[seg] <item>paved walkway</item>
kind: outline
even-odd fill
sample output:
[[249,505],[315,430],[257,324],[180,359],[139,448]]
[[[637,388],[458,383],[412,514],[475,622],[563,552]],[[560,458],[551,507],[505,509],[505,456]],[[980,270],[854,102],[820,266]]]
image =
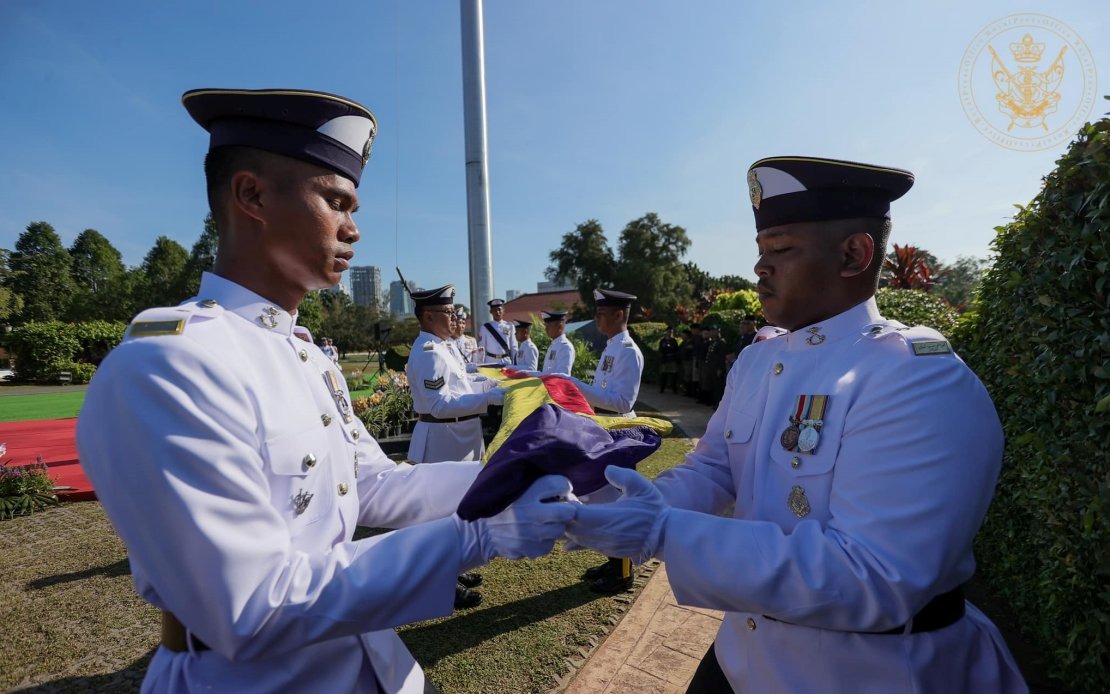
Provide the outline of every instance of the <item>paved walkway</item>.
[[[664,563],[654,562],[641,569],[642,574],[651,571],[640,593],[621,621],[579,669],[565,691],[569,694],[619,693],[623,692],[650,693],[684,692],[706,650],[712,642],[721,621],[721,612],[678,605],[668,582]],[[704,434],[712,409],[683,396],[658,393],[650,382],[641,390],[640,401],[677,425],[690,438],[696,440]]]

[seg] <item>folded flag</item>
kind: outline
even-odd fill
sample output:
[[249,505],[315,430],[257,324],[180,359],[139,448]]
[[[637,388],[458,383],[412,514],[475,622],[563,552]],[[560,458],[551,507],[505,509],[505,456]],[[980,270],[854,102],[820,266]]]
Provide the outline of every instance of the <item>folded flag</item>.
[[[539,477],[549,474],[560,474],[570,479],[575,495],[589,494],[605,486],[604,468],[609,465],[633,468],[660,447],[661,435],[649,426],[632,426],[608,430],[592,418],[571,412],[549,402],[536,407],[514,427],[480,472],[460,503],[457,514],[464,520],[493,516],[505,509]],[[624,418],[625,423],[635,421]]]

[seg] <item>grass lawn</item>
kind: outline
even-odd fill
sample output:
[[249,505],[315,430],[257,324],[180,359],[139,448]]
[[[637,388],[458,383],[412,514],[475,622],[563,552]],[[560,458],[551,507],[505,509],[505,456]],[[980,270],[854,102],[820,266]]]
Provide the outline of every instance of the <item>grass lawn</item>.
[[82,390],[56,393],[42,393],[19,395],[8,395],[0,398],[0,422],[10,422],[49,419],[56,419],[77,417],[86,393]]
[[[81,502],[0,523],[0,624],[4,624],[4,638],[0,640],[0,692],[32,686],[38,691],[135,692],[159,639],[159,614],[134,593],[125,551],[97,502]],[[478,608],[403,628],[400,634],[434,683],[446,694],[543,692],[552,689],[574,660],[598,643],[628,608],[635,593],[606,597],[590,593],[578,577],[584,569],[602,561],[594,552],[565,552],[560,549],[538,561],[495,561],[484,569],[483,602]],[[688,439],[665,439],[662,448],[638,467],[650,477],[680,461],[689,447]]]

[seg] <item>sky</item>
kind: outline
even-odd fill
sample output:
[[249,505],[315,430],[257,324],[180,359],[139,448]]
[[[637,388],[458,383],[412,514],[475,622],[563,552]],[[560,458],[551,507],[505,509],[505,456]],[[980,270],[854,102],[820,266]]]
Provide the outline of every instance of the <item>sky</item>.
[[[708,273],[755,278],[756,247],[745,173],[751,162],[775,155],[821,156],[910,169],[917,179],[912,191],[893,205],[893,243],[917,245],[947,263],[961,256],[988,257],[994,230],[1034,197],[1080,124],[1110,112],[1110,6],[1105,0],[757,3],[740,0],[485,0],[484,7],[488,156],[494,295],[535,290],[563,236],[591,218],[600,221],[614,250],[623,226],[649,212],[684,228],[692,242],[686,258]],[[192,248],[207,212],[202,166],[208,136],[182,109],[180,95],[193,88],[304,88],[338,93],[367,105],[379,120],[379,135],[359,189],[361,209],[355,217],[362,233],[353,264],[380,266],[385,281],[394,279],[394,265],[421,287],[457,284],[459,303],[468,303],[469,284],[459,3],[451,0],[267,0],[159,2],[144,1],[0,0],[0,247],[10,249],[30,222],[50,222],[67,247],[87,227],[108,237],[129,266],[139,265],[160,234]],[[1014,75],[1023,64],[1042,74],[1064,48],[1057,108],[1040,123],[1011,122],[999,107],[989,65],[991,48]],[[1007,47],[1026,32],[1046,47],[1039,62],[1019,63]]]

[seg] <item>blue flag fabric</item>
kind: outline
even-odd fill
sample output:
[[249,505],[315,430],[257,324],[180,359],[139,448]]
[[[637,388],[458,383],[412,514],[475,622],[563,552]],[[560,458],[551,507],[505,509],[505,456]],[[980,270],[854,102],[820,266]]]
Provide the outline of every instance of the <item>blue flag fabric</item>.
[[606,485],[604,470],[610,464],[632,469],[660,447],[661,435],[647,426],[607,430],[589,417],[571,413],[555,405],[546,404],[539,407],[523,420],[488,461],[460,502],[457,513],[464,521],[493,516],[505,509],[539,477],[550,474],[562,475],[570,479],[575,495],[591,494]]

